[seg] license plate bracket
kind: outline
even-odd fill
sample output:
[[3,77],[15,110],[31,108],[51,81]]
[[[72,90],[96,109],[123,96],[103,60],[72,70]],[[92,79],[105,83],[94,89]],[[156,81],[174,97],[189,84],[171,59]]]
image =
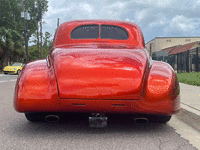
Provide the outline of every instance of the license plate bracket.
[[102,128],[107,126],[107,122],[108,118],[106,117],[98,117],[94,116],[96,117],[89,117],[89,126],[95,128]]

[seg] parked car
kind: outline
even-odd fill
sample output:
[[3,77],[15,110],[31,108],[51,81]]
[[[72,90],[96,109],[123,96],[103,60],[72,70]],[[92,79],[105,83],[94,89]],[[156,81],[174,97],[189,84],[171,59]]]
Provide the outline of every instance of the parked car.
[[80,21],[71,21],[61,24],[56,31],[51,52],[44,60],[39,60],[26,64],[18,78],[15,90],[14,105],[16,111],[25,113],[26,118],[30,121],[58,121],[64,112],[74,112],[87,113],[91,114],[89,118],[90,126],[97,127],[102,127],[106,126],[109,114],[126,114],[133,115],[137,114],[138,117],[134,118],[136,122],[145,122],[152,121],[161,123],[165,123],[170,120],[171,116],[178,111],[180,107],[179,84],[177,77],[172,67],[167,63],[152,60],[145,48],[143,36],[140,28],[135,24],[130,22],[106,20],[82,20]]
[[23,63],[16,62],[11,65],[4,67],[3,71],[4,73],[5,74],[9,74],[7,73],[14,74],[18,74],[19,75],[20,74],[22,69],[24,65]]

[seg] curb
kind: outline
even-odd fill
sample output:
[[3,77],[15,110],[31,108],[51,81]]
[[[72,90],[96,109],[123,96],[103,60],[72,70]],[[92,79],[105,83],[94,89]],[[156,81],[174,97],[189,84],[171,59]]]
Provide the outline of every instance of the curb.
[[188,104],[181,103],[181,107],[179,112],[176,114],[175,115],[177,119],[185,123],[190,126],[194,129],[200,132],[200,110],[198,110],[192,107],[187,105]]
[[200,116],[200,110],[197,109],[182,102],[181,103],[181,108],[183,108],[183,109],[188,111],[196,115]]

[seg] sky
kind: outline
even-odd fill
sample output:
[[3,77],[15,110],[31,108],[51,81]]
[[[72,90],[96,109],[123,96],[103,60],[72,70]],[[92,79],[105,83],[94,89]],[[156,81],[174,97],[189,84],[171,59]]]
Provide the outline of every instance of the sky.
[[55,31],[57,27],[57,20],[59,17],[60,24],[64,22],[73,20],[94,19],[110,19],[115,20],[130,21],[140,26],[144,35],[145,44],[156,37],[200,37],[200,0],[49,0],[48,5],[48,11],[44,14],[43,19],[43,32],[47,31],[51,33],[53,38]]

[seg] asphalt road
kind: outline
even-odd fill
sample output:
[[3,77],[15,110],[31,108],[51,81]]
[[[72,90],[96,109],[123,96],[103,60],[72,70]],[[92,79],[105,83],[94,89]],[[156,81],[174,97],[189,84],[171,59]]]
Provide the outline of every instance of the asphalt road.
[[119,149],[124,150],[128,149],[131,150],[196,150],[196,148],[190,144],[191,142],[183,138],[182,137],[181,132],[177,133],[176,124],[178,127],[182,126],[186,131],[189,130],[187,125],[186,125],[175,117],[172,118],[170,122],[164,125],[158,124],[136,124],[128,120],[124,119],[111,120],[106,128],[97,129],[88,127],[88,119],[80,119],[77,115],[77,119],[69,119],[65,121],[56,123],[34,123],[28,122],[25,118],[24,114],[16,112],[13,107],[13,103],[14,87],[16,82],[10,80],[16,80],[17,76],[13,76],[9,75],[4,78],[4,75],[0,75],[0,115],[0,149],[3,150],[65,150],[63,149],[70,150],[68,149],[76,150],[80,149],[83,150],[101,150],[108,149],[115,150]]

